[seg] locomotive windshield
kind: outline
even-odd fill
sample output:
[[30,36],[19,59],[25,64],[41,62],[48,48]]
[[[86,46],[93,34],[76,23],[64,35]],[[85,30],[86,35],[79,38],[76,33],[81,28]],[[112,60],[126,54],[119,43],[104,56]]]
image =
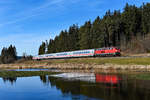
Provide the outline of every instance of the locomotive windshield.
[[116,46],[115,49],[119,50],[118,46],[117,48]]

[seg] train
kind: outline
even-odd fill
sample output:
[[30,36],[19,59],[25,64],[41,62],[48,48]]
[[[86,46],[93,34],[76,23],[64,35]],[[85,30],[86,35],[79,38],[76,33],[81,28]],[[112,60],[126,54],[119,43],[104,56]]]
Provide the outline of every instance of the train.
[[50,75],[52,77],[62,78],[72,81],[76,80],[89,82],[96,83],[103,83],[107,85],[111,84],[109,85],[115,85],[120,83],[122,79],[122,78],[116,75],[111,75],[103,74],[99,74],[95,73],[97,74],[93,73],[60,73],[62,74]]
[[68,58],[73,58],[88,57],[97,57],[112,56],[121,56],[121,53],[119,48],[115,47],[103,47],[105,48],[90,49],[82,50],[72,51],[64,52],[54,53],[39,55],[33,57],[33,60],[37,60],[50,59],[57,59],[61,58],[59,59]]

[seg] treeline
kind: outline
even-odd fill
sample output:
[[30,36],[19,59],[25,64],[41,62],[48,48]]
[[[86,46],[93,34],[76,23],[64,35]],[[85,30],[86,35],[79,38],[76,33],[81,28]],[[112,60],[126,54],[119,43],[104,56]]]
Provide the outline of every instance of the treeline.
[[116,10],[112,12],[109,9],[105,14],[102,19],[98,16],[93,22],[89,21],[85,22],[85,24],[80,27],[78,25],[74,25],[70,26],[69,30],[67,30],[61,31],[61,33],[53,39],[48,40],[50,41],[42,42],[42,43],[39,48],[39,54],[52,53],[67,51],[77,50],[84,49],[97,48],[114,46],[119,47],[123,50],[129,50],[129,48],[132,52],[135,48],[136,49],[134,52],[139,49],[140,51],[145,50],[142,52],[146,52],[150,50],[150,46],[145,46],[145,44],[150,44],[146,41],[150,39],[150,38],[146,39],[150,33],[150,3],[146,3],[148,4],[144,4],[140,7],[137,7],[133,5],[126,4],[123,11]]
[[17,56],[16,47],[11,45],[7,48],[4,47],[1,52],[0,61],[0,63],[7,64],[8,63],[12,63],[17,60]]

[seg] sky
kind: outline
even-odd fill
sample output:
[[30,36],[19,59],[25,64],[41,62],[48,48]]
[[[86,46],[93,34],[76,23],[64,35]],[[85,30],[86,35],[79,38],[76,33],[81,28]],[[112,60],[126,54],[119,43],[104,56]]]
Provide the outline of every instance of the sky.
[[91,20],[92,21],[98,16],[103,17],[106,11],[111,10],[111,11],[115,10],[119,10],[123,11],[123,9],[126,3],[133,4],[137,5],[135,6],[140,6],[144,3],[150,2],[150,0],[0,0],[0,51],[1,51],[3,47],[7,47],[11,44],[16,46],[17,52],[20,57],[23,53],[25,53],[29,55],[37,55],[38,53],[38,49],[42,41],[48,40],[51,38],[53,38],[60,33],[61,29],[62,30],[68,29],[72,24],[78,24],[79,26],[83,25],[85,21]]

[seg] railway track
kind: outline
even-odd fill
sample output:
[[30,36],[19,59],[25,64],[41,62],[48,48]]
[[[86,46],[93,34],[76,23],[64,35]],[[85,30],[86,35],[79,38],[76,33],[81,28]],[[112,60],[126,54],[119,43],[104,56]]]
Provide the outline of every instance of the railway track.
[[93,57],[98,59],[101,58],[106,59],[104,58],[108,59],[112,59],[117,58],[119,59],[122,58],[150,58],[150,56],[119,56],[121,57],[117,56],[119,57]]

